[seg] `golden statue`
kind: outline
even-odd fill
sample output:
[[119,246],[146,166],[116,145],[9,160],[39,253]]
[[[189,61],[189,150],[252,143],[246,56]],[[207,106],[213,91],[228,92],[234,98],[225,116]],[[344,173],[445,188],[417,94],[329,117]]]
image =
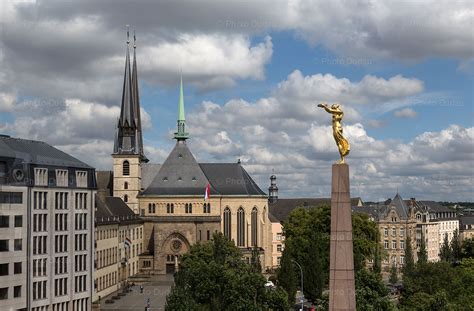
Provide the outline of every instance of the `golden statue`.
[[344,164],[344,157],[348,155],[350,151],[350,145],[347,139],[343,135],[343,129],[341,124],[344,114],[339,104],[333,104],[330,108],[327,104],[323,103],[324,104],[318,104],[318,107],[324,108],[327,112],[333,115],[332,118],[333,135],[335,140],[338,147],[341,158],[340,164]]

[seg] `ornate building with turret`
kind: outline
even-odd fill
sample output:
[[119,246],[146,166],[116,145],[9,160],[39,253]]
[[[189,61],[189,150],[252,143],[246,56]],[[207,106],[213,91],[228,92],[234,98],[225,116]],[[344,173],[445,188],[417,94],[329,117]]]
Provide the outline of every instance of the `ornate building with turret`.
[[[232,163],[199,163],[190,150],[187,143],[190,136],[186,129],[185,110],[182,78],[180,84],[178,106],[177,130],[174,136],[176,144],[163,164],[149,163],[144,153],[140,114],[140,105],[135,44],[132,71],[130,69],[130,57],[127,44],[126,59],[120,117],[117,124],[113,155],[113,174],[101,174],[110,177],[101,180],[98,188],[105,187],[111,189],[114,197],[121,198],[144,221],[143,244],[143,251],[139,256],[139,271],[146,273],[164,274],[174,272],[178,267],[180,256],[188,251],[191,245],[210,240],[214,232],[221,232],[238,246],[242,251],[243,257],[249,260],[253,249],[257,248],[260,252],[260,258],[263,268],[271,267],[271,224],[268,217],[268,197],[257,185],[239,161]],[[206,189],[208,194],[205,199]]]

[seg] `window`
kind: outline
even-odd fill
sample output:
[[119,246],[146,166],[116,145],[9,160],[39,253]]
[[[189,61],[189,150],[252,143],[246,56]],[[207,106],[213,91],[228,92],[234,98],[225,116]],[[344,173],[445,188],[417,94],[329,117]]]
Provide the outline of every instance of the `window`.
[[169,203],[166,205],[167,211],[168,214],[171,213],[171,206]]
[[384,228],[384,236],[388,236],[388,228]]
[[5,288],[0,288],[0,300],[3,300],[8,299],[8,287],[3,287]]
[[123,200],[126,204],[128,201],[128,195],[125,194]]
[[384,240],[384,249],[388,249],[389,248],[389,244],[388,240]]
[[281,259],[281,257],[277,257],[277,265],[280,265]]
[[0,192],[0,203],[20,204],[22,203],[22,193],[20,192]]
[[191,214],[192,214],[192,205],[193,204],[189,203],[188,208],[188,213]]
[[282,233],[280,232],[276,234],[276,239],[277,241],[281,241],[282,239]]
[[396,231],[397,231],[395,227],[393,227],[392,230],[392,236],[396,236]]
[[242,207],[240,207],[237,213],[237,246],[245,246],[245,213]]
[[224,211],[224,234],[230,241],[231,237],[231,212],[229,208],[230,207],[226,207]]
[[14,286],[14,298],[21,297],[21,286]]
[[402,240],[400,242],[400,247],[401,249],[405,249],[405,242],[406,241]]
[[59,187],[67,187],[68,185],[68,171],[66,170],[60,169],[56,169],[56,185]]
[[125,160],[123,163],[122,168],[123,172],[123,176],[129,176],[130,174],[130,165],[129,161]]
[[35,180],[35,185],[38,186],[47,186],[48,184],[48,170],[45,168],[34,168]]
[[21,274],[22,272],[22,262],[15,262],[14,265],[14,274]]
[[397,258],[394,254],[391,258],[391,260],[392,264],[396,264],[397,260]]
[[22,239],[15,239],[14,242],[14,250],[17,251],[21,251],[22,249]]
[[124,182],[124,189],[127,190],[128,188],[128,182]]
[[401,255],[400,258],[400,264],[403,265],[404,265],[405,261],[405,259],[403,255]]
[[203,213],[210,213],[210,203],[204,203],[203,206]]
[[282,252],[282,244],[278,244],[277,247],[277,252]]
[[15,215],[14,218],[14,227],[22,227],[22,215]]
[[252,246],[257,246],[258,234],[258,211],[256,207],[254,207],[251,214],[251,238]]
[[403,228],[400,228],[400,236],[403,237],[405,236],[405,228],[401,227]]
[[0,252],[4,252],[9,251],[9,240],[5,239],[1,240],[0,241]]
[[397,247],[397,241],[396,240],[392,240],[392,249],[396,249]]
[[1,215],[0,218],[0,228],[8,228],[9,226],[9,216],[7,216]]
[[0,276],[5,276],[9,274],[9,264],[7,263],[3,263],[5,264],[0,264]]

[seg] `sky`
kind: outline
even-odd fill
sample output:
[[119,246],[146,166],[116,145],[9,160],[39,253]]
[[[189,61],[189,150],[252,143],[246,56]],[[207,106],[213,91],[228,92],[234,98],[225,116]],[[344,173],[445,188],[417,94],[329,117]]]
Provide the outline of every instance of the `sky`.
[[340,157],[332,136],[330,115],[315,106],[322,102],[340,102],[344,111],[343,130],[352,145],[347,159],[350,169],[351,195],[370,201],[385,200],[399,192],[402,197],[446,201],[474,201],[474,115],[473,104],[474,52],[474,4],[470,1],[371,1],[367,0],[313,1],[298,0],[280,1],[206,1],[42,0],[0,1],[0,133],[23,138],[42,140],[101,170],[111,170],[114,132],[120,108],[126,45],[126,25],[136,32],[137,58],[146,156],[154,163],[162,163],[174,146],[172,135],[176,127],[179,80],[183,76],[189,147],[199,162],[235,162],[239,159],[263,190],[267,191],[270,174],[276,174],[280,197],[330,197],[331,165]]

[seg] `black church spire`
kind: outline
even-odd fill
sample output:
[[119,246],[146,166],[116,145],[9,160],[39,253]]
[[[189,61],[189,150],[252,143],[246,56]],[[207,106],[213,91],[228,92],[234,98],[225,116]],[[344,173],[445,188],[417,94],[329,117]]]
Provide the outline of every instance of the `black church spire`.
[[123,88],[120,117],[117,125],[117,129],[114,146],[114,154],[131,154],[140,155],[141,161],[148,162],[148,159],[145,157],[143,149],[143,140],[141,124],[140,108],[138,84],[138,77],[136,59],[136,46],[135,33],[134,36],[134,49],[133,72],[131,72],[129,46],[130,42],[129,37],[129,31],[127,28],[127,38],[126,57]]

